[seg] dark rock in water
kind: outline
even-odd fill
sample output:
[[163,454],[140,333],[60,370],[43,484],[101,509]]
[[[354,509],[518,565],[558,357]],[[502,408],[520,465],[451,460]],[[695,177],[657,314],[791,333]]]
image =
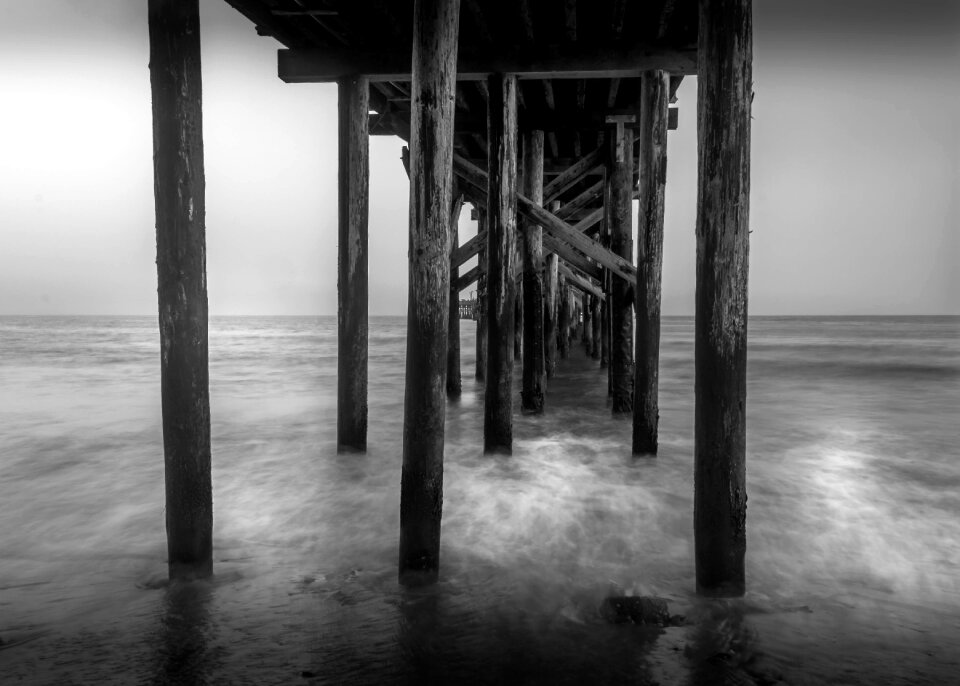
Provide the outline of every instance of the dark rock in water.
[[608,621],[614,623],[623,623],[630,622],[643,625],[664,627],[671,626],[678,626],[684,624],[684,618],[679,615],[671,616],[666,600],[662,598],[642,596],[623,596],[619,597],[607,597],[600,606],[600,615]]

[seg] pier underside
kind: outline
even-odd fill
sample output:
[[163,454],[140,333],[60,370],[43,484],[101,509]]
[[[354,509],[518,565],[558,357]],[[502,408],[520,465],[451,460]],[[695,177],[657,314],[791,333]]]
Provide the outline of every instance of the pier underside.
[[[751,0],[594,0],[590,2],[539,0],[226,0],[254,24],[258,33],[279,40],[278,74],[286,83],[335,82],[340,85],[339,369],[338,448],[365,451],[367,426],[367,225],[369,185],[367,135],[395,135],[410,144],[404,159],[410,179],[409,298],[401,511],[400,578],[405,582],[433,581],[439,572],[445,406],[460,394],[459,297],[468,287],[477,290],[477,378],[485,381],[484,450],[511,453],[514,397],[528,414],[550,413],[545,391],[554,370],[582,339],[588,355],[607,368],[612,416],[632,420],[634,455],[657,455],[659,322],[667,131],[677,127],[676,91],[684,76],[698,75],[699,182],[697,224],[696,528],[698,592],[735,596],[744,593],[745,517],[745,375],[751,73]],[[155,105],[155,122],[171,117],[186,131],[194,131],[183,113],[199,103],[199,76],[194,90]],[[151,0],[151,46],[163,18],[196,14],[196,1]],[[169,213],[173,200],[157,191],[158,249],[183,236]],[[463,201],[473,204],[480,222],[477,237],[458,245],[456,222]],[[208,527],[205,504],[171,525],[170,536],[188,541],[197,527]],[[160,312],[185,310],[206,337],[206,311],[163,300]],[[205,282],[203,259],[178,274],[182,283]],[[209,546],[198,546],[196,571],[209,574]],[[202,213],[199,225],[184,249],[203,251]],[[157,186],[176,180],[177,171],[157,166]],[[206,355],[170,363],[202,368],[205,385]],[[196,41],[177,48],[170,61],[193,56]],[[523,366],[522,389],[513,388],[514,365]],[[476,255],[477,267],[460,269]],[[162,331],[164,347],[175,340]],[[201,428],[205,417],[188,418]]]

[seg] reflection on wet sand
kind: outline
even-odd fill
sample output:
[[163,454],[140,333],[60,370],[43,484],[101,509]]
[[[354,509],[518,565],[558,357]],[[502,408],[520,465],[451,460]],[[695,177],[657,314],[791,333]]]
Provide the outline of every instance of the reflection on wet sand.
[[163,609],[160,617],[158,662],[153,683],[157,685],[178,684],[209,684],[222,668],[222,654],[212,647],[213,629],[209,609],[214,588],[213,581],[187,581],[170,583],[164,591]]

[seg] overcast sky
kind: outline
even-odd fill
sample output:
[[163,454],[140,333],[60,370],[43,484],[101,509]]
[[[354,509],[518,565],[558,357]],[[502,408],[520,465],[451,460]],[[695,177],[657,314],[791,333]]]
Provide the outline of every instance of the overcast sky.
[[[755,26],[750,275],[751,314],[960,314],[960,3],[953,0],[756,0]],[[4,4],[0,26],[0,314],[153,314],[156,310],[155,242],[146,0],[34,0]],[[337,137],[335,85],[285,85],[276,78],[276,44],[221,0],[201,0],[209,299],[211,314],[334,314],[336,310]],[[371,138],[370,313],[401,314],[406,311],[407,187],[397,138]],[[694,294],[696,174],[696,81],[688,78],[679,91],[680,129],[670,133],[664,268],[664,314],[692,314]],[[476,231],[464,212],[461,242]]]

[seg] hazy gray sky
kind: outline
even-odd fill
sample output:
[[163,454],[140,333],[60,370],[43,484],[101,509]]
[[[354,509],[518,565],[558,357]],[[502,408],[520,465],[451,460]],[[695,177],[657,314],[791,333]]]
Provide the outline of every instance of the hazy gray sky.
[[[960,3],[953,0],[756,0],[752,160],[750,308],[752,314],[960,313]],[[154,313],[157,306],[146,0],[35,0],[4,5],[0,36],[0,313]],[[336,87],[327,85],[285,85],[276,78],[276,42],[256,36],[252,25],[221,0],[201,0],[209,290],[211,314],[332,314],[336,312]],[[371,138],[370,304],[373,315],[406,312],[407,188],[398,139]],[[670,134],[664,273],[664,313],[692,314],[695,264],[696,142],[696,82],[688,78],[679,91],[680,129]],[[476,232],[465,211],[460,240]]]

